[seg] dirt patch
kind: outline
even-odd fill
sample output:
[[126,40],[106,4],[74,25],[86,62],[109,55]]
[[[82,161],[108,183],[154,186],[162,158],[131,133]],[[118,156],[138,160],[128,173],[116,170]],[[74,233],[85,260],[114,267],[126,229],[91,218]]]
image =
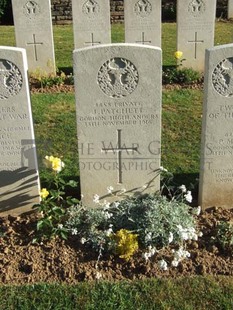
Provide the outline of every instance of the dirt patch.
[[[188,244],[186,250],[190,252],[191,256],[179,263],[178,267],[171,267],[171,262],[173,258],[170,250],[166,249],[154,255],[151,259],[146,262],[142,257],[142,253],[138,251],[131,260],[127,262],[117,257],[105,254],[98,260],[98,254],[91,249],[84,247],[74,236],[66,241],[58,239],[54,239],[40,244],[32,244],[36,225],[37,214],[25,215],[18,217],[9,216],[5,218],[0,218],[0,228],[1,232],[0,243],[0,284],[16,284],[46,282],[56,282],[73,283],[84,281],[93,280],[99,278],[109,280],[136,279],[155,277],[159,278],[164,277],[177,277],[197,275],[226,275],[233,276],[233,264],[232,253],[223,250],[218,244],[211,241],[218,221],[233,221],[233,209],[229,210],[225,210],[214,208],[204,212],[199,217],[198,224],[204,235],[197,241],[193,241]],[[168,263],[169,269],[164,271],[159,268],[158,263],[162,258]]]

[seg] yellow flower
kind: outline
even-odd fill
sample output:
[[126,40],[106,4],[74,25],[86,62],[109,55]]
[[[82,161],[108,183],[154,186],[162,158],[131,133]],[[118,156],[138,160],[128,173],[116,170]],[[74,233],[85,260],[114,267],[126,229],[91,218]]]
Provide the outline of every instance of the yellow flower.
[[174,54],[175,58],[177,59],[181,59],[183,55],[183,52],[179,51],[176,51]]
[[61,160],[60,158],[51,156],[45,156],[45,158],[49,163],[50,167],[56,172],[57,172],[57,173],[61,171],[64,166],[64,164]]
[[49,193],[46,188],[42,188],[40,191],[40,196],[42,199],[46,199],[49,194]]
[[115,235],[113,237],[115,240],[117,244],[116,247],[116,253],[120,256],[118,257],[122,258],[126,260],[129,260],[132,255],[138,250],[138,246],[137,235],[129,232],[129,231],[125,229],[120,229],[122,230],[117,231]]

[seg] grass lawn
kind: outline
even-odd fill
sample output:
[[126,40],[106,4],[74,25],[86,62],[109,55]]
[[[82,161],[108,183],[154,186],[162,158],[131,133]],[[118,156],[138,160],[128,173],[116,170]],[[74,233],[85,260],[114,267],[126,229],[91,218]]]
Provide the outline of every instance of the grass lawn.
[[[49,285],[45,284],[29,286],[11,287],[0,287],[0,309],[18,309],[22,310],[33,309],[102,309],[188,309],[227,309],[233,309],[233,278],[206,278],[198,277],[194,278],[170,280],[162,279],[131,282],[107,283],[83,283],[77,286]],[[162,136],[162,165],[175,174],[179,182],[188,186],[190,182],[195,184],[199,171],[201,124],[203,91],[194,89],[163,89]],[[44,169],[43,160],[45,155],[55,155],[63,158],[66,164],[65,174],[67,178],[78,178],[79,174],[78,167],[78,154],[75,110],[75,99],[73,93],[47,94],[32,94],[32,105],[40,172],[42,184],[49,176]],[[54,26],[55,53],[58,68],[64,70],[72,70],[72,59],[73,41],[72,26]],[[176,25],[172,23],[165,23],[162,27],[163,66],[175,65],[175,61],[173,56],[176,49]],[[233,23],[225,22],[216,22],[215,45],[232,43]],[[0,45],[15,46],[14,34],[14,27],[0,26]],[[122,25],[113,25],[112,42],[123,42],[124,38]]]

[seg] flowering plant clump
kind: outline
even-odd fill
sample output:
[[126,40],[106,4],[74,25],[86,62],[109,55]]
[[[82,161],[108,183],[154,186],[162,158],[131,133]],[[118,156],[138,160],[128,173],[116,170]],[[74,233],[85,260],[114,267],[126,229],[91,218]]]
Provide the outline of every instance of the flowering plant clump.
[[137,235],[132,233],[129,231],[125,229],[121,229],[115,233],[112,237],[116,244],[115,246],[115,250],[119,257],[125,259],[125,260],[129,260],[132,255],[138,250],[138,246]]
[[49,191],[45,188],[42,188],[40,192],[41,201],[40,204],[35,205],[34,208],[37,208],[41,215],[41,217],[37,223],[37,236],[34,241],[45,238],[50,238],[57,235],[63,238],[67,238],[67,230],[64,226],[63,223],[66,216],[67,210],[70,206],[78,203],[79,201],[76,199],[71,197],[67,197],[65,191],[66,186],[75,187],[77,186],[77,182],[70,180],[69,182],[65,182],[62,178],[60,173],[65,165],[60,158],[52,156],[45,156],[46,166],[53,171],[54,177],[52,187]]
[[177,63],[176,66],[171,66],[163,69],[163,83],[166,84],[171,84],[175,83],[180,84],[186,83],[184,84],[190,84],[195,83],[201,80],[201,76],[199,72],[192,69],[193,68],[186,68],[181,66],[183,66],[183,62],[187,59],[183,58],[183,55],[182,51],[177,51],[174,53],[174,57]]
[[[129,197],[122,200],[111,203],[105,201],[101,204],[99,195],[94,195],[94,200],[99,207],[91,210],[79,205],[69,208],[69,215],[67,220],[65,226],[70,233],[77,236],[80,242],[97,250],[101,256],[103,251],[108,252],[112,252],[127,260],[140,248],[143,252],[142,257],[147,260],[164,248],[169,246],[174,247],[185,248],[185,242],[192,240],[196,240],[200,235],[196,227],[196,217],[200,212],[200,208],[193,208],[188,205],[192,200],[191,190],[189,192],[183,184],[177,191],[177,195],[169,199],[165,196],[161,194],[147,195],[136,197]],[[173,259],[179,263],[184,257],[177,254]],[[110,186],[107,190],[108,193],[112,194],[114,188]],[[163,270],[167,269],[168,265],[163,262],[161,266]],[[165,169],[161,169],[162,173],[168,173]]]
[[211,238],[211,242],[215,244],[220,247],[223,251],[228,252],[233,254],[233,222],[229,222],[219,221],[216,226],[215,229],[215,231],[212,237]]

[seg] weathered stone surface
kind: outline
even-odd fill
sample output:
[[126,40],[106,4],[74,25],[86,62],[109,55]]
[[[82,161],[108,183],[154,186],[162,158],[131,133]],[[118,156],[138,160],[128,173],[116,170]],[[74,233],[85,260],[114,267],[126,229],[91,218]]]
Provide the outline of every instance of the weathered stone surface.
[[228,12],[227,10],[228,14],[228,19],[232,19],[233,17],[233,0],[228,0]]
[[202,138],[201,168],[200,175],[199,202],[204,209],[213,206],[232,208],[233,194],[233,105],[233,44],[228,44],[209,49],[206,52],[205,82],[204,91],[204,104],[203,115]]
[[79,48],[98,45],[100,44],[111,43],[111,37],[110,14],[110,9],[109,0],[72,0],[73,27],[74,33],[74,38],[75,48]]
[[124,2],[125,12],[125,42],[151,45],[161,47],[161,0],[128,0]]
[[38,171],[35,144],[30,101],[29,88],[27,77],[27,69],[26,50],[17,48],[0,47],[0,147],[0,216],[9,214],[13,215],[22,213],[30,210],[34,204],[39,202],[39,188]]
[[27,52],[29,71],[32,72],[36,71],[41,74],[48,73],[55,73],[55,61],[53,37],[51,11],[50,0],[35,0],[31,1],[27,0],[12,0],[13,13],[14,19],[16,42],[17,47],[25,48]]
[[[77,111],[77,120],[79,151],[81,186],[84,205],[93,206],[93,199],[95,194],[100,195],[100,201],[116,199],[115,195],[122,197],[126,195],[131,195],[158,191],[160,184],[158,170],[160,166],[161,104],[161,52],[160,48],[146,46],[135,44],[112,44],[78,50],[74,51],[74,67]],[[109,186],[113,187],[114,195],[108,194],[107,190]]]
[[178,0],[177,5],[177,50],[182,51],[184,60],[182,64],[185,67],[190,67],[196,70],[203,72],[204,68],[205,54],[205,49],[210,48],[214,46],[214,32],[215,24],[216,4],[216,0]]

